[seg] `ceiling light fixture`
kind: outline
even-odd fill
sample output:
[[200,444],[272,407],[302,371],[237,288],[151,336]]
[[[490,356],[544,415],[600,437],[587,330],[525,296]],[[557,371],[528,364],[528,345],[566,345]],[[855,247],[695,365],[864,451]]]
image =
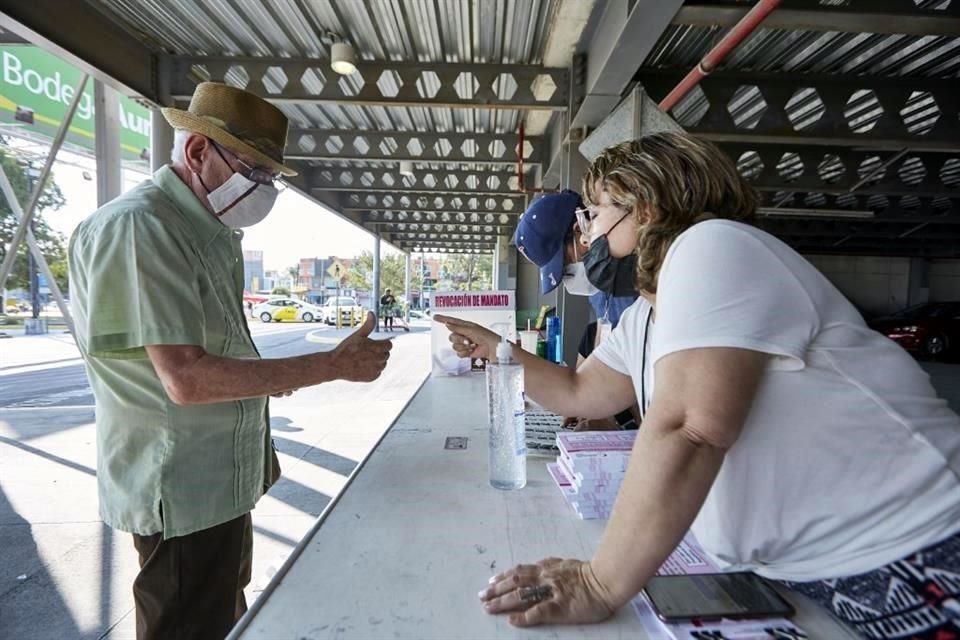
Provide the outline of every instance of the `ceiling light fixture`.
[[353,48],[349,43],[342,41],[337,41],[332,44],[330,49],[331,67],[335,72],[341,75],[351,75],[357,71],[356,58]]

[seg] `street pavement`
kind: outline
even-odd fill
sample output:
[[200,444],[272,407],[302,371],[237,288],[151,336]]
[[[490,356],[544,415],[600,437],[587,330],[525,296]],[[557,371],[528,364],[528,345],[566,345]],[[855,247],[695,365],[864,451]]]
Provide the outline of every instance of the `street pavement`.
[[[134,622],[131,584],[138,568],[130,535],[109,529],[100,521],[97,510],[94,406],[83,366],[71,337],[59,331],[43,336],[26,336],[15,330],[5,330],[11,338],[0,340],[0,638],[57,639],[134,639]],[[247,591],[248,603],[253,601],[333,497],[410,399],[429,371],[429,322],[414,323],[410,333],[380,333],[374,337],[393,337],[395,344],[390,362],[381,379],[368,385],[336,382],[301,390],[288,398],[271,401],[272,427],[284,475],[254,511],[254,579]],[[331,349],[351,331],[318,325],[251,323],[251,330],[263,358],[284,357]]]

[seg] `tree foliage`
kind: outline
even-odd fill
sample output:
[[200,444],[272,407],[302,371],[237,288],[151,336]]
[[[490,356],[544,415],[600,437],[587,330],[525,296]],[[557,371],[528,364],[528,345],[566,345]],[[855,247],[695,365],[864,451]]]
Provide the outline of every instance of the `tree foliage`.
[[285,287],[274,287],[271,293],[273,295],[277,295],[289,297],[291,293],[289,289]]
[[[436,281],[435,289],[444,291],[457,290],[486,290],[491,287],[492,275],[492,255],[448,255],[441,260],[440,273],[434,276]],[[404,292],[405,264],[405,256],[401,254],[382,254],[381,259],[381,295],[388,287],[396,294]],[[364,251],[353,263],[347,278],[347,284],[352,288],[362,290],[372,289],[373,256],[371,251]],[[414,267],[411,271],[411,286],[415,291],[422,288],[423,278]]]
[[[61,290],[67,291],[67,269],[65,239],[62,234],[52,229],[44,219],[43,213],[60,209],[66,202],[61,190],[55,183],[51,174],[45,183],[34,218],[34,233],[38,246],[45,257]],[[15,157],[5,151],[2,145],[5,141],[0,137],[0,162],[22,207],[26,207],[30,198],[27,168]],[[7,249],[17,228],[18,221],[9,202],[0,191],[0,263],[5,258]],[[28,288],[28,249],[25,240],[19,248],[13,270],[6,284],[7,289]]]
[[[401,295],[405,288],[405,254],[390,254],[382,253],[381,258],[380,290],[377,295],[381,295],[388,287],[396,295]],[[347,286],[359,290],[371,290],[373,277],[373,256],[372,252],[365,250],[353,262],[347,276]],[[414,268],[411,272],[411,286],[419,289],[421,278]]]
[[460,291],[477,290],[489,290],[492,285],[492,255],[462,254],[453,254],[445,257],[441,263],[440,281],[437,285],[437,290],[456,290]]

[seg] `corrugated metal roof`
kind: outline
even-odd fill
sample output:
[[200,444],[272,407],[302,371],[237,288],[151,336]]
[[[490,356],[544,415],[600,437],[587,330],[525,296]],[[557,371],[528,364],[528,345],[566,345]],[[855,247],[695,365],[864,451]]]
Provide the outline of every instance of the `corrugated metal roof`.
[[[960,39],[943,36],[920,36],[792,30],[770,30],[761,28],[749,36],[720,66],[720,70],[885,76],[960,77]],[[643,66],[693,68],[727,32],[726,28],[673,25],[664,32],[645,61]]]
[[[360,60],[378,60],[465,63],[540,64],[550,24],[560,0],[366,0],[353,2],[282,0],[96,0],[101,5],[140,33],[157,48],[179,55],[219,55],[312,57],[328,60],[328,47],[321,39],[325,32],[337,33],[352,44]],[[281,107],[296,126],[305,127],[452,132],[512,132],[518,128],[521,112],[514,110],[467,109],[285,104]],[[277,70],[271,70],[265,82],[269,87],[283,84]],[[226,81],[242,85],[248,80],[232,70]],[[358,77],[340,78],[340,82],[357,83]],[[376,82],[377,78],[364,78],[364,82]]]
[[[323,79],[312,69],[302,77],[306,90],[320,92],[322,82],[337,82],[357,92],[364,83],[376,83],[385,97],[399,90],[398,79],[387,71],[379,78],[361,77],[361,72],[341,77],[328,71],[330,36],[348,41],[361,61],[418,61],[423,63],[542,64],[550,29],[562,0],[269,0],[93,0],[154,48],[175,55],[316,58]],[[512,133],[517,130],[524,112],[513,109],[459,108],[419,106],[381,106],[280,101],[278,105],[290,119],[292,127],[365,131],[410,131],[452,134]],[[345,180],[343,170],[373,169],[396,170],[395,161],[306,160],[301,163],[318,169],[326,180]],[[491,172],[490,164],[415,162],[417,173]],[[480,212],[471,214],[438,214],[442,220],[485,222],[484,234],[493,233],[492,224],[508,224],[508,217]],[[268,92],[279,92],[288,80],[278,66],[268,69],[262,83]],[[289,141],[293,148],[309,154],[321,143],[307,135]],[[249,80],[243,67],[234,67],[225,76],[225,82],[243,87]],[[436,94],[440,82],[426,73],[418,87],[422,96]],[[512,95],[517,81],[511,78],[495,89],[503,100]],[[475,90],[462,75],[456,92],[470,98]],[[401,204],[414,201],[398,193],[396,197],[368,198],[384,202],[394,200]],[[516,178],[487,178],[505,187],[515,188]],[[438,213],[411,212],[415,219],[437,220]],[[360,200],[346,192],[343,202],[357,204]],[[413,184],[402,178],[398,186]],[[454,135],[449,136],[455,145],[461,145]],[[511,155],[502,157],[509,164]]]
[[[744,40],[716,70],[728,71],[884,77],[960,78],[960,39],[954,37],[767,29],[760,28]],[[644,62],[645,67],[690,70],[727,34],[727,28],[673,25],[666,29]],[[918,91],[913,93],[901,114],[912,134],[931,130],[941,113],[930,93]],[[855,133],[870,130],[884,112],[872,91],[856,92],[847,107],[846,115]],[[728,107],[737,126],[754,126],[763,112],[763,97],[755,87],[744,86],[739,89]],[[823,103],[814,91],[801,89],[786,105],[786,113],[799,131],[817,120],[823,111]],[[682,126],[693,126],[704,116],[709,106],[702,90],[693,90],[674,108],[673,114]],[[919,7],[934,8],[946,6],[944,0],[918,2]]]

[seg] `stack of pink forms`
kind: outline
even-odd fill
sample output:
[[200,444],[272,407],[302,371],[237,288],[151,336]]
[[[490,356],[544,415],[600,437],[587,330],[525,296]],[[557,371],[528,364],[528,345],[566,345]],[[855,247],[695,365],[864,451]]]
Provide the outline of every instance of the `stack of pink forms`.
[[581,519],[606,519],[609,515],[623,479],[637,432],[633,431],[566,432],[557,434],[557,445],[560,452],[556,463],[548,464],[548,470],[567,501]]

